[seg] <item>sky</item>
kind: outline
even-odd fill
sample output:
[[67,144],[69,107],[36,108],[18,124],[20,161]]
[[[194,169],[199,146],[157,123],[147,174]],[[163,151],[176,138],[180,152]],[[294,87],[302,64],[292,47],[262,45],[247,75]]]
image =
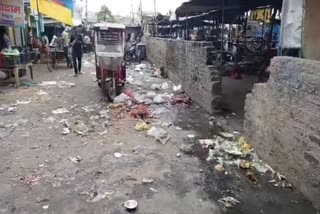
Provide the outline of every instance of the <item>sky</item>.
[[[131,9],[131,3],[132,1],[133,11],[137,13],[138,9],[140,0],[88,0],[88,10],[91,11],[99,11],[102,5],[106,5],[114,15],[120,15],[124,16],[126,15],[130,15]],[[176,11],[174,10],[182,4],[182,3],[188,1],[186,0],[156,0],[156,4],[157,12],[159,12],[163,14],[166,14],[169,10]],[[141,0],[142,4],[142,7],[143,11],[151,12],[154,11],[154,0]]]

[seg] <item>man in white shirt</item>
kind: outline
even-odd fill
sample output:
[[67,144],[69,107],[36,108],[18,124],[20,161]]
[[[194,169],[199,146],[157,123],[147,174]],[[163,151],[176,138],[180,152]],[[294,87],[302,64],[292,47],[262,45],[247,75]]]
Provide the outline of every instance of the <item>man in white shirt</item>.
[[90,42],[91,44],[90,37],[87,35],[85,35],[83,41],[84,39],[84,51],[85,53],[89,53],[90,51],[90,44],[91,46]]
[[90,37],[87,35],[85,35],[84,40],[85,45],[86,44],[90,44]]
[[61,35],[63,39],[63,47],[64,53],[66,60],[68,69],[69,68],[73,68],[73,66],[68,54],[69,43],[70,41],[69,33],[68,33],[66,28],[65,28]]

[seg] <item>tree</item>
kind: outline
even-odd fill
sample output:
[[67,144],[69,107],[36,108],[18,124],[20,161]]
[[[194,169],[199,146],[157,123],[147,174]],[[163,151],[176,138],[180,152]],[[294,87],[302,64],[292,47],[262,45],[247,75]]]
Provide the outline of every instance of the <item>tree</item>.
[[115,19],[111,12],[107,6],[103,5],[100,10],[97,14],[97,18],[98,22],[115,22]]

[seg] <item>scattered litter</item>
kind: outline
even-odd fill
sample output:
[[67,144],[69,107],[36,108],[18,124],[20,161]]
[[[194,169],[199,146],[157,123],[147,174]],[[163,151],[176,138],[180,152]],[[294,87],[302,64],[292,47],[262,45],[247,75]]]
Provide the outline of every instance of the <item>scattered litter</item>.
[[130,90],[128,90],[125,92],[124,93],[129,97],[131,98],[129,99],[134,99],[135,98],[134,93],[133,91],[129,89]]
[[251,165],[251,163],[249,161],[245,160],[241,160],[239,166],[241,167],[239,168],[246,169],[250,169]]
[[232,138],[235,136],[233,134],[226,132],[220,132],[220,135],[226,138]]
[[142,183],[145,184],[151,184],[155,181],[153,179],[147,178],[143,178]]
[[151,85],[151,89],[154,90],[160,90],[161,89],[161,85],[159,84],[155,84],[155,83]]
[[162,89],[165,90],[169,89],[169,84],[166,82],[164,82],[161,86]]
[[107,193],[96,193],[96,195],[92,198],[87,200],[87,202],[89,202],[94,203],[99,201],[107,197]]
[[17,100],[15,105],[23,105],[30,104],[31,103],[31,99],[27,100],[21,100],[23,101]]
[[42,147],[38,146],[32,146],[28,148],[34,150],[38,150]]
[[136,68],[138,67],[134,68],[135,73],[136,72],[140,72],[141,70],[141,68]]
[[275,177],[279,180],[286,180],[286,177],[278,172],[276,174],[275,172]]
[[224,172],[225,170],[224,166],[221,164],[219,164],[215,166],[215,170],[219,172]]
[[12,113],[16,111],[16,108],[14,107],[8,107],[7,110],[8,112]]
[[195,135],[190,134],[186,136],[189,138],[195,138]]
[[134,83],[134,80],[132,76],[128,76],[126,79],[127,83],[132,84]]
[[199,140],[199,142],[203,149],[207,149],[211,146],[215,145],[217,143],[212,139],[201,139],[203,140]]
[[193,151],[193,144],[187,144],[183,143],[183,144],[179,146],[179,149],[186,154],[191,154]]
[[108,131],[106,130],[104,131],[99,133],[100,137],[101,136],[108,134]]
[[97,185],[93,185],[91,189],[89,191],[80,193],[80,195],[87,195],[88,197],[86,201],[92,203],[94,203],[99,201],[105,198],[109,195],[113,194],[115,192],[108,192],[102,191],[95,186]]
[[188,105],[186,106],[192,105],[192,101],[191,98],[190,98],[186,95],[178,95],[171,98],[171,105],[176,105],[181,104]]
[[153,101],[158,104],[165,103],[165,101],[161,94],[155,96]]
[[142,63],[140,64],[135,66],[135,68],[142,69],[146,69],[147,67],[147,65]]
[[252,150],[252,148],[250,144],[248,143],[247,142],[245,138],[244,137],[240,137],[238,142],[241,147],[241,151],[244,153],[246,153],[246,154],[251,152]]
[[157,138],[163,138],[167,136],[167,132],[163,129],[161,128],[153,127],[148,131],[147,135],[150,136]]
[[163,122],[159,125],[161,125],[161,127],[168,128],[173,125],[171,122]]
[[154,99],[155,96],[157,95],[156,92],[152,91],[149,91],[146,95],[147,98]]
[[130,115],[132,117],[141,119],[145,119],[149,117],[150,115],[148,108],[144,105],[139,105],[135,107],[131,110]]
[[113,102],[116,103],[123,103],[131,99],[130,98],[130,97],[124,93],[121,93],[120,95],[114,98]]
[[40,90],[37,92],[37,95],[42,96],[48,96],[49,95],[46,91]]
[[181,157],[181,155],[182,154],[178,153],[177,152],[176,157],[180,158],[178,157]]
[[285,181],[281,181],[275,184],[274,185],[274,186],[284,188],[292,189],[293,188],[292,184],[288,183],[290,182]]
[[173,85],[173,90],[176,91],[180,91],[182,89],[182,85],[178,84],[180,85]]
[[89,106],[85,106],[81,108],[83,110],[88,113],[88,112],[92,112],[97,111],[95,110],[99,107],[96,105],[87,105]]
[[151,191],[157,193],[158,191],[157,190],[153,188],[149,188]]
[[28,184],[30,186],[38,184],[38,181],[40,181],[41,177],[37,176],[29,176],[27,177],[20,180],[22,180],[26,182],[26,184]]
[[52,111],[53,114],[62,114],[67,113],[70,111],[65,108],[59,108],[57,109]]
[[253,172],[249,171],[248,171],[246,175],[252,182],[256,183],[258,181],[257,178]]
[[90,117],[90,120],[93,121],[99,120],[100,116],[96,115],[94,115]]
[[218,200],[218,202],[222,204],[223,206],[224,204],[224,207],[228,208],[232,208],[238,204],[241,204],[239,203],[241,202],[236,199],[232,197],[228,196],[229,197],[225,197]]
[[63,128],[62,134],[64,135],[68,135],[70,133],[70,129],[68,128]]
[[56,121],[57,120],[53,117],[50,117],[46,118],[41,119],[46,123],[52,123]]
[[108,115],[109,111],[107,110],[103,110],[99,112],[100,118],[109,119],[110,119],[110,116]]
[[165,144],[169,139],[167,135],[168,135],[166,131],[164,129],[156,127],[152,127],[152,128],[148,130],[147,135],[147,136],[154,137],[155,139],[159,141],[163,144]]
[[64,81],[59,81],[57,84],[59,88],[69,88],[74,87],[77,85],[75,83]]
[[272,172],[274,178],[275,179],[269,182],[271,183],[275,183],[274,186],[284,188],[291,188],[289,189],[293,188],[292,184],[291,184],[287,181],[285,176],[277,172],[272,171],[274,172]]
[[73,131],[77,134],[81,136],[86,136],[88,133],[88,129],[86,125],[81,121],[77,121],[74,126],[73,129]]
[[122,158],[123,156],[123,154],[119,153],[114,153],[114,157],[118,158]]
[[49,202],[49,200],[50,199],[46,198],[37,197],[36,202],[38,203]]
[[153,100],[155,102],[153,103],[160,104],[170,101],[170,100],[172,97],[173,96],[166,93],[162,94],[159,94],[155,96]]
[[65,81],[42,81],[44,82],[39,82],[39,85],[42,86],[58,86],[60,88],[70,88],[75,86],[77,84]]
[[38,83],[40,84],[38,85],[43,86],[53,86],[57,85],[57,81],[43,81]]
[[30,82],[23,82],[22,81],[21,86],[33,87],[38,85],[38,83]]
[[69,157],[69,160],[72,161],[72,162],[77,164],[81,162],[82,160],[83,159],[79,156],[75,156],[77,157]]
[[135,210],[137,208],[138,204],[139,203],[135,200],[129,200],[125,202],[124,205],[125,206],[127,210]]
[[70,127],[68,120],[69,119],[62,119],[58,122],[61,124],[65,127],[68,128]]
[[168,75],[167,74],[165,71],[165,68],[163,67],[159,67],[161,68],[157,68],[154,74],[153,75],[153,76],[161,78],[167,78]]
[[104,128],[108,128],[106,127],[112,126],[111,122],[109,121],[104,121],[102,124],[103,129]]
[[118,103],[114,104],[115,103],[111,104],[108,106],[110,109],[116,109],[123,108],[126,106],[122,103]]
[[49,208],[49,205],[43,205],[42,208],[46,210]]
[[138,131],[147,131],[151,128],[150,125],[145,122],[141,123],[136,124],[135,130],[136,129]]
[[183,129],[182,128],[177,126],[175,127],[177,131],[178,129],[179,131]]
[[154,76],[157,77],[161,77],[161,72],[160,68],[157,68],[155,72],[154,71]]
[[265,172],[269,171],[273,173],[275,173],[275,171],[268,165],[258,158],[256,154],[254,153],[252,153],[252,159],[251,166],[255,168],[255,169],[261,173],[267,173]]

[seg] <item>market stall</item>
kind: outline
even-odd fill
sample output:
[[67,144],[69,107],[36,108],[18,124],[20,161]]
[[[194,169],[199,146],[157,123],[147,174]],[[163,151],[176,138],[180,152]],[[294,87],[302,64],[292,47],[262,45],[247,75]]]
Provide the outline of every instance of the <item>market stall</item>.
[[0,16],[1,40],[0,66],[0,70],[6,74],[7,79],[14,77],[16,82],[16,87],[20,87],[20,77],[25,76],[27,72],[30,72],[31,79],[33,79],[32,65],[31,60],[31,53],[24,49],[20,47],[13,47],[11,41],[9,28],[20,28],[20,29],[25,27],[25,22],[24,5],[23,0],[2,0],[0,3]]

